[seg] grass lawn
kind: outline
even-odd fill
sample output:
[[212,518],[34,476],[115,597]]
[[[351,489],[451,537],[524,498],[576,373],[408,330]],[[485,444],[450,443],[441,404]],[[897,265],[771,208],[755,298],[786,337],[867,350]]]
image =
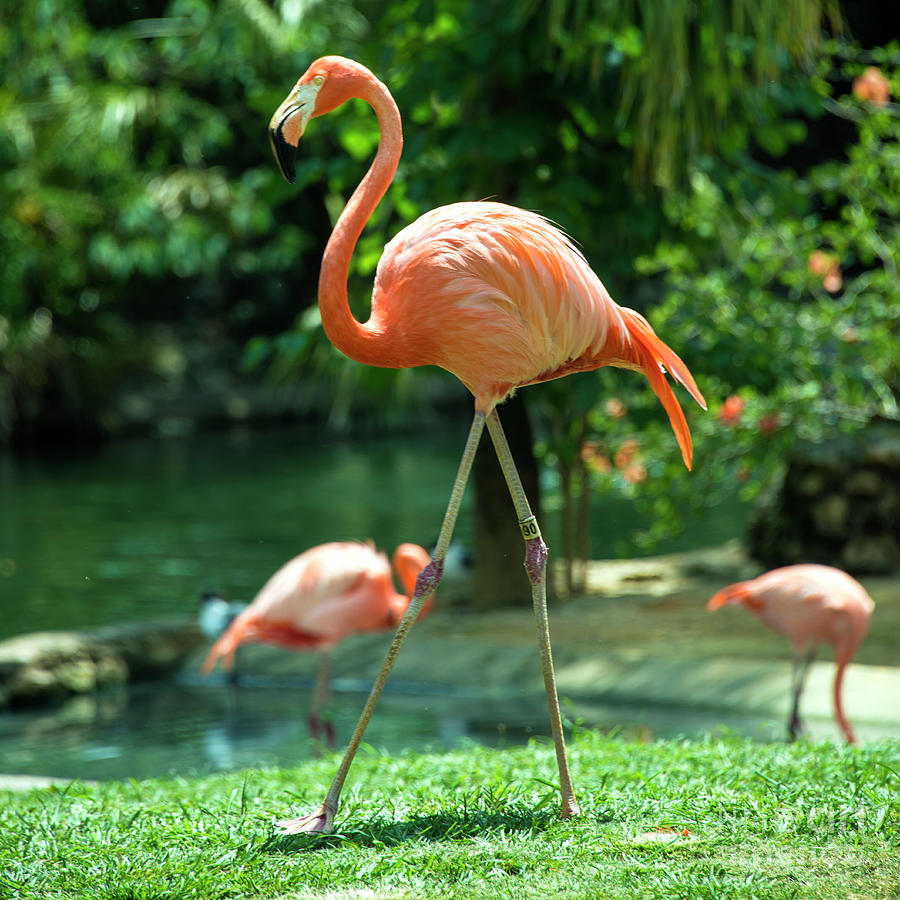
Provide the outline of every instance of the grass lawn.
[[747,897],[900,898],[900,740],[859,748],[827,743],[757,744],[727,735],[702,741],[633,742],[581,730],[572,741],[571,761],[584,816],[574,822],[558,820],[553,747],[544,743],[498,750],[474,747],[449,754],[390,757],[363,751],[352,769],[334,837],[272,837],[271,820],[291,811],[309,811],[321,801],[337,762],[331,757],[291,770],[255,770],[204,778],[82,784],[0,796],[0,898],[166,898],[444,898]]

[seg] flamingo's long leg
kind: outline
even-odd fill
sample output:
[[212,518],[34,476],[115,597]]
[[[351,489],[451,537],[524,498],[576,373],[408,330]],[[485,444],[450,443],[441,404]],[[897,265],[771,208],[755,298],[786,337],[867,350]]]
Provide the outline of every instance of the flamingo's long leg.
[[435,591],[442,577],[444,561],[452,536],[465,488],[485,422],[484,414],[476,411],[472,423],[439,535],[429,564],[420,572],[410,604],[398,627],[381,668],[378,673],[370,693],[326,798],[319,810],[307,816],[277,822],[276,826],[281,833],[289,834],[304,832],[327,833],[333,831],[333,823],[343,785],[372,714],[402,645],[425,603]]
[[561,814],[563,818],[580,815],[580,810],[576,800],[569,770],[552,658],[546,598],[546,570],[547,550],[523,487],[497,413],[495,408],[487,417],[487,425],[516,510],[526,547],[525,567],[532,585],[532,595],[547,701],[559,772],[562,803]]
[[[318,740],[323,733],[328,747],[333,749],[334,741],[334,729],[333,724],[328,717],[328,709],[331,699],[331,649],[324,649],[320,652],[308,721],[311,735],[313,739]],[[321,717],[324,710],[326,718]]]
[[804,657],[795,654],[793,665],[792,680],[792,707],[788,727],[788,741],[795,741],[803,730],[799,710],[800,699],[805,683],[809,668],[816,654],[816,648],[814,644]]

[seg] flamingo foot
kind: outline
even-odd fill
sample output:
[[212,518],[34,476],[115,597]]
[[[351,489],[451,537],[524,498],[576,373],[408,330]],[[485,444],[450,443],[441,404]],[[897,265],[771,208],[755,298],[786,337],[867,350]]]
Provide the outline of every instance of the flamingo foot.
[[308,718],[308,725],[311,737],[315,741],[323,744],[330,750],[335,749],[336,743],[336,731],[334,723],[330,718],[322,718],[317,714],[311,713]]
[[806,734],[806,729],[804,724],[798,715],[794,714],[789,722],[787,742],[791,744]]
[[333,825],[335,810],[324,804],[316,812],[300,818],[280,820],[275,823],[276,833],[286,835],[306,833],[315,834],[331,834],[334,829]]

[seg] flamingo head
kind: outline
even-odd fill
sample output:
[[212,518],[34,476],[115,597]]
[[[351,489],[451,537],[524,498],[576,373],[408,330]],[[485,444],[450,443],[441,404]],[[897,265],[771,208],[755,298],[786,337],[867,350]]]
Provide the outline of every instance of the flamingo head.
[[331,111],[353,97],[366,96],[366,86],[377,82],[375,76],[363,66],[351,60],[337,56],[326,56],[315,61],[303,75],[273,115],[269,125],[269,137],[280,171],[291,184],[295,177],[295,161],[298,144],[310,119]]
[[737,583],[722,589],[718,592],[707,602],[707,611],[714,611],[726,605],[744,605],[751,609],[755,609],[754,597],[751,591],[748,590],[745,583]]

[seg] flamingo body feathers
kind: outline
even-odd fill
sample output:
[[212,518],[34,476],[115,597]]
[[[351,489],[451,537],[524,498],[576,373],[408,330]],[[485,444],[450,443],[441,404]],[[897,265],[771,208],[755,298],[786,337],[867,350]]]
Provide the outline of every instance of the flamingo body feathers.
[[684,417],[663,373],[673,374],[702,405],[704,400],[685,365],[655,334],[642,315],[616,304],[577,248],[559,229],[537,214],[496,202],[463,202],[437,208],[419,218],[387,244],[376,273],[371,322],[382,329],[387,347],[403,348],[402,365],[436,364],[457,376],[475,397],[475,407],[486,414],[519,387],[609,365],[643,371],[668,413],[688,466],[691,454],[690,437]]

